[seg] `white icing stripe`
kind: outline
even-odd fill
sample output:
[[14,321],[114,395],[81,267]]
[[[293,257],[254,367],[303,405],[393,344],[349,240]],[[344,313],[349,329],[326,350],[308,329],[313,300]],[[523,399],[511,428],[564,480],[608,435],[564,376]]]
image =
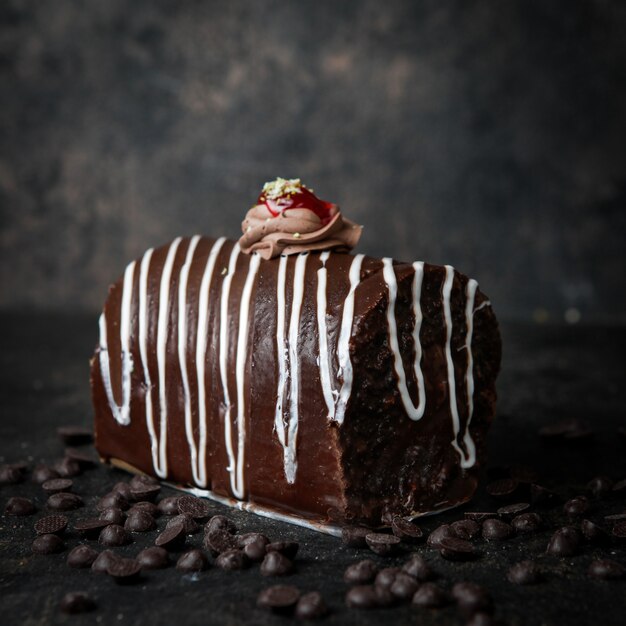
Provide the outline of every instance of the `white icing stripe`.
[[191,467],[195,483],[200,485],[200,478],[197,469],[197,453],[192,430],[191,399],[187,368],[187,291],[189,271],[200,237],[196,235],[190,240],[184,263],[181,267],[179,277],[178,302],[178,355],[182,381],[185,421],[185,428],[190,450]]
[[286,479],[289,484],[294,484],[297,468],[296,450],[299,419],[299,366],[298,343],[301,309],[304,293],[304,281],[307,261],[309,257],[308,252],[299,255],[296,261],[293,282],[293,294],[289,330],[289,365],[291,370],[290,375],[290,413],[287,446],[284,452],[284,467]]
[[157,321],[157,367],[159,383],[160,422],[158,440],[158,449],[160,476],[167,476],[167,408],[166,385],[166,349],[168,334],[170,287],[172,269],[176,254],[182,238],[178,236],[170,245],[163,268],[160,282],[159,297],[159,305]]
[[319,342],[319,365],[321,386],[328,411],[327,417],[331,419],[334,414],[335,397],[337,392],[333,389],[330,378],[330,367],[328,351],[328,343],[326,317],[327,311],[327,297],[326,293],[327,285],[327,274],[326,263],[330,255],[330,251],[325,251],[320,254],[320,259],[322,266],[317,272],[318,281],[317,288],[317,315]]
[[149,249],[143,256],[140,267],[139,288],[139,314],[138,323],[140,355],[143,368],[145,387],[146,421],[151,443],[151,450],[153,465],[156,474],[161,477],[166,476],[161,467],[159,461],[157,437],[155,432],[153,412],[152,393],[152,384],[148,366],[148,359],[147,338],[149,326],[148,291],[148,278],[153,249]]
[[416,355],[414,365],[414,369],[418,386],[418,406],[413,403],[408,390],[405,373],[399,346],[395,313],[395,308],[397,297],[397,281],[392,259],[383,257],[383,277],[387,285],[389,294],[387,310],[387,319],[389,334],[389,343],[394,359],[394,367],[398,380],[397,384],[407,415],[414,421],[420,420],[424,413],[426,401],[423,376],[421,370],[420,364],[422,353],[419,335],[422,318],[420,302],[421,286],[423,274],[423,263],[415,263],[413,266],[415,270],[413,285],[413,307],[415,318],[413,337]]
[[465,312],[467,329],[466,334],[465,346],[467,353],[466,385],[468,408],[468,413],[463,440],[467,453],[467,457],[461,459],[461,467],[466,468],[472,467],[476,461],[476,450],[475,445],[469,430],[474,408],[473,402],[474,388],[472,343],[474,306],[475,296],[478,284],[474,279],[469,279],[466,288],[466,308]]
[[233,493],[238,499],[243,499],[245,491],[244,479],[245,443],[246,436],[245,421],[245,401],[244,397],[245,383],[245,369],[247,361],[247,348],[249,328],[249,311],[253,285],[261,260],[261,256],[254,252],[250,260],[248,272],[242,293],[239,319],[239,323],[236,358],[237,409],[238,449],[237,457],[236,488]]
[[339,366],[338,373],[343,379],[333,418],[337,423],[342,424],[345,416],[345,411],[351,394],[353,370],[349,352],[349,344],[353,323],[355,291],[359,284],[362,263],[364,258],[363,254],[354,256],[349,272],[350,288],[345,300],[343,309],[341,326],[337,349],[337,354]]
[[205,487],[207,483],[206,460],[207,430],[206,397],[206,385],[205,376],[208,321],[210,287],[218,255],[227,238],[221,236],[213,245],[208,256],[207,263],[201,281],[199,296],[198,323],[197,328],[195,362],[196,366],[198,394],[199,449],[197,453],[193,437],[193,431],[188,431],[188,439],[192,455],[192,469],[199,485]]
[[274,421],[276,431],[279,441],[283,447],[283,454],[286,459],[286,454],[285,449],[286,445],[285,430],[285,425],[283,417],[283,404],[287,375],[287,348],[285,342],[285,315],[286,303],[285,294],[286,274],[288,258],[285,254],[280,257],[277,278],[277,291],[276,295],[277,309],[276,314],[277,324],[276,337],[278,368],[279,377],[278,379],[277,396]]
[[485,300],[478,306],[473,310],[473,313],[475,313],[480,310],[486,307],[491,306],[491,302],[489,300]]
[[100,339],[100,350],[99,354],[100,366],[103,383],[110,408],[115,419],[121,425],[130,425],[131,374],[133,370],[133,362],[130,350],[130,333],[133,283],[136,263],[134,260],[125,270],[122,289],[120,316],[121,381],[122,393],[122,402],[119,406],[115,399],[111,382],[106,319],[103,312],[99,319]]

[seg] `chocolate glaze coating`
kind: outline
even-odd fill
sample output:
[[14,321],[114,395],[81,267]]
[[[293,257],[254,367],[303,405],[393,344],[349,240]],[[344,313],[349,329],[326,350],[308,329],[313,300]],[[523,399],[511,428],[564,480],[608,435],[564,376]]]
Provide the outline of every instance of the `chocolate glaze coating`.
[[[386,316],[388,293],[380,259],[364,257],[355,300],[349,347],[354,381],[343,424],[329,419],[320,379],[317,310],[318,271],[322,266],[319,253],[309,253],[304,276],[304,291],[299,327],[298,359],[300,388],[296,480],[288,484],[283,465],[283,451],[274,426],[279,366],[276,340],[278,259],[261,260],[252,288],[243,391],[245,404],[244,499],[264,507],[324,523],[359,523],[376,526],[393,514],[406,515],[446,508],[470,499],[476,487],[479,464],[484,460],[486,432],[495,412],[495,381],[500,367],[501,345],[497,322],[491,306],[482,306],[473,316],[472,350],[474,381],[474,410],[469,431],[476,446],[476,464],[464,470],[454,446],[445,349],[446,335],[442,291],[446,269],[425,263],[421,295],[422,321],[420,337],[427,406],[423,418],[415,422],[407,416],[398,388]],[[220,295],[234,242],[226,241],[220,250],[210,286],[205,371],[207,426],[207,485],[194,484],[185,425],[183,385],[178,352],[178,284],[191,239],[182,239],[174,257],[169,293],[165,373],[167,408],[167,480],[185,486],[200,486],[222,496],[233,497],[224,434],[224,399],[219,370]],[[139,261],[132,282],[130,345],[132,361],[129,425],[120,425],[113,417],[104,386],[98,348],[92,362],[91,376],[97,449],[104,460],[117,459],[140,471],[154,475],[150,436],[146,424],[146,394],[152,392],[155,427],[159,433],[159,382],[156,345],[160,279],[170,245],[154,250],[148,274],[148,366],[153,389],[146,388],[139,346]],[[197,369],[195,362],[200,284],[214,240],[202,237],[198,243],[188,273],[186,351],[194,440],[199,442]],[[327,298],[326,317],[331,378],[337,388],[341,383],[336,356],[344,301],[350,288],[349,273],[354,255],[334,252],[327,261]],[[450,300],[452,326],[451,345],[460,428],[459,445],[469,416],[465,381],[468,356],[464,347],[467,329],[465,310],[467,277],[455,271]],[[411,264],[393,262],[398,290],[395,313],[399,346],[411,399],[417,401],[417,386],[414,369],[412,290],[414,270]],[[241,253],[237,260],[228,303],[228,382],[232,407],[230,419],[236,449],[236,353],[241,298],[252,256]],[[116,403],[123,402],[120,329],[123,278],[111,287],[105,307],[111,385]],[[286,289],[286,326],[290,316],[296,256],[287,258]],[[477,310],[487,299],[478,289],[474,306]],[[289,417],[289,392],[283,406],[285,422]]]

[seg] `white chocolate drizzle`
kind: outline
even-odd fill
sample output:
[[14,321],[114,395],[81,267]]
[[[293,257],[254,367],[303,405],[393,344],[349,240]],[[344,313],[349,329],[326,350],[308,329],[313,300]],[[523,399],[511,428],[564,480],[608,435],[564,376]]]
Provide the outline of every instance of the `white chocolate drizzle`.
[[277,323],[276,336],[278,371],[279,376],[278,380],[277,395],[274,420],[274,426],[280,443],[283,448],[284,462],[286,468],[287,460],[285,428],[283,413],[283,402],[285,391],[287,376],[287,359],[288,353],[285,341],[285,317],[286,303],[285,294],[286,274],[288,259],[287,255],[281,255],[279,262],[277,277],[277,291],[276,295],[277,309],[276,314]]
[[126,268],[123,281],[120,314],[120,344],[122,368],[121,374],[122,404],[118,405],[114,397],[110,373],[110,363],[108,351],[107,331],[105,314],[102,313],[99,320],[100,342],[99,360],[103,383],[108,402],[114,418],[121,426],[130,424],[131,375],[133,370],[133,362],[130,347],[130,335],[133,281],[136,262],[132,261]]
[[328,341],[326,317],[327,313],[327,299],[326,295],[327,283],[327,274],[326,263],[330,255],[330,251],[325,251],[320,254],[320,259],[322,266],[317,272],[317,314],[319,345],[319,359],[320,381],[324,397],[327,407],[327,417],[330,418],[334,415],[335,399],[338,393],[333,389],[330,377],[330,366],[328,350]]

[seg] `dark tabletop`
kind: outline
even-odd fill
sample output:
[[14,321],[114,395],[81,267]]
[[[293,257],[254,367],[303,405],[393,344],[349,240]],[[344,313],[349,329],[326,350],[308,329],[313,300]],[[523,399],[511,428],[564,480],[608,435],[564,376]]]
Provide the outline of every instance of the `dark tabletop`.
[[[485,493],[484,487],[502,466],[530,465],[540,473],[540,483],[557,491],[561,504],[542,512],[547,528],[529,539],[518,537],[499,543],[475,542],[482,556],[474,562],[456,563],[442,559],[438,552],[423,545],[416,547],[439,573],[442,586],[448,587],[456,581],[469,580],[485,585],[493,596],[497,618],[506,624],[578,625],[585,624],[623,625],[626,612],[626,581],[594,581],[586,572],[594,557],[612,558],[626,566],[626,544],[615,541],[605,548],[585,543],[577,556],[561,558],[545,554],[545,548],[553,529],[568,523],[561,510],[564,499],[586,493],[586,483],[601,473],[618,480],[626,478],[626,444],[618,429],[626,425],[623,389],[626,384],[626,327],[503,325],[504,360],[499,389],[498,416],[491,431],[490,471],[474,501],[464,508],[420,521],[426,532],[444,522],[462,518],[462,510],[495,510],[500,504]],[[322,624],[377,624],[387,622],[431,624],[462,624],[466,621],[453,606],[436,612],[407,606],[369,611],[347,610],[343,600],[348,587],[341,578],[345,566],[361,558],[372,558],[385,566],[403,563],[407,555],[383,559],[363,550],[348,548],[335,538],[214,505],[216,512],[226,512],[242,530],[258,530],[271,537],[295,539],[300,542],[296,573],[285,579],[265,579],[255,566],[242,572],[224,572],[213,566],[198,575],[183,574],[171,568],[146,574],[140,584],[121,587],[106,576],[69,568],[65,562],[68,550],[80,540],[71,531],[66,535],[66,553],[49,556],[32,556],[33,523],[44,511],[44,492],[28,478],[21,484],[0,486],[0,512],[12,495],[32,497],[39,511],[30,517],[0,517],[0,624],[66,624],[282,624],[290,621],[254,607],[259,590],[277,582],[297,585],[302,591],[321,590],[332,612]],[[63,455],[63,445],[55,433],[60,425],[89,425],[91,420],[87,363],[97,336],[97,317],[4,314],[0,315],[0,462],[52,463]],[[98,467],[75,479],[75,491],[84,498],[87,510],[117,481],[128,477],[121,471]],[[589,424],[594,437],[552,444],[538,436],[538,428],[564,419],[576,419]],[[65,616],[58,611],[58,602],[65,592],[77,590],[89,591],[98,603],[96,612],[81,616]],[[545,575],[542,583],[531,586],[516,586],[505,580],[509,566],[526,558],[536,559]],[[623,512],[626,505],[624,494],[594,500],[586,517],[607,526],[603,516]],[[137,535],[133,544],[118,550],[131,556],[153,542],[153,534]],[[68,513],[71,519],[88,516],[86,510]],[[196,547],[201,546],[201,533],[189,540]]]

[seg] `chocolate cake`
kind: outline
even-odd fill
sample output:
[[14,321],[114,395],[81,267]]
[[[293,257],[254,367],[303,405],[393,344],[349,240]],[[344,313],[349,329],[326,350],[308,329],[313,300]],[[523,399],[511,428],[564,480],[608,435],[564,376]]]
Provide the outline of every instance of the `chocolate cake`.
[[297,180],[269,183],[243,224],[244,236],[237,242],[200,236],[178,238],[132,262],[109,293],[100,322],[100,338],[91,371],[97,449],[103,459],[243,508],[329,531],[348,522],[378,527],[398,515],[409,517],[445,509],[467,501],[475,490],[480,462],[484,459],[487,429],[494,415],[501,348],[496,317],[477,283],[447,265],[442,267],[422,262],[407,263],[349,253],[362,229],[343,217],[336,206],[320,200]]

